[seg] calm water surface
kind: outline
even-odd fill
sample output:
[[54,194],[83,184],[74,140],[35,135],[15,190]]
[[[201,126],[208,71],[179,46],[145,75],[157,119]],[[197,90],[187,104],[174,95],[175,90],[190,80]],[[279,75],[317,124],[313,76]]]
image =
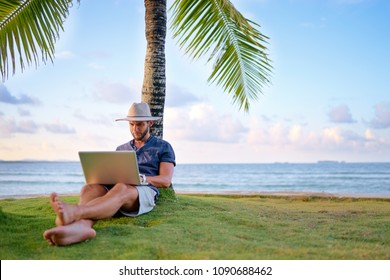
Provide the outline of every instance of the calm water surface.
[[[316,192],[338,194],[354,194],[382,196],[390,196],[390,163],[323,163],[303,164],[275,163],[273,164],[179,164],[175,167],[174,188],[179,192]],[[48,194],[54,191],[63,194],[78,193],[84,183],[84,179],[80,164],[75,162],[19,161],[15,162],[0,161],[0,196],[11,196]]]

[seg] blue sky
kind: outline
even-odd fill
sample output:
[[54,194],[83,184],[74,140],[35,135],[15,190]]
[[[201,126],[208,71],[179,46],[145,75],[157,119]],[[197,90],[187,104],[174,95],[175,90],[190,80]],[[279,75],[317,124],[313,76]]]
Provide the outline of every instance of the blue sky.
[[[252,104],[249,113],[241,112],[220,89],[207,83],[210,67],[204,60],[193,61],[183,54],[168,31],[166,48],[167,70],[167,95],[164,125],[164,136],[175,148],[178,163],[204,163],[307,162],[315,162],[319,160],[342,160],[350,162],[390,161],[390,22],[390,0],[232,0],[233,4],[247,17],[261,25],[261,32],[270,37],[269,52],[273,67],[272,82]],[[126,115],[130,103],[140,100],[145,52],[144,21],[144,6],[141,0],[84,0],[74,6],[57,43],[54,63],[41,64],[16,73],[0,85],[0,159],[7,160],[34,159],[57,160],[77,160],[79,150],[112,150],[131,138],[126,122],[115,123],[114,119]]]

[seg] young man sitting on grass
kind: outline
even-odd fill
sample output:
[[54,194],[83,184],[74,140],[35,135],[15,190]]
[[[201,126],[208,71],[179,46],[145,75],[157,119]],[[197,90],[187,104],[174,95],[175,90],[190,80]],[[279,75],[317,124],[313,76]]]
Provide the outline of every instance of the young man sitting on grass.
[[48,242],[53,245],[63,246],[94,238],[97,234],[93,228],[94,223],[98,220],[112,217],[117,214],[124,216],[137,216],[151,211],[154,207],[159,194],[158,188],[166,188],[170,187],[173,175],[175,163],[175,155],[173,149],[169,143],[150,134],[150,128],[158,118],[151,116],[149,107],[145,102],[133,103],[129,110],[128,114],[125,118],[117,119],[117,121],[129,121],[130,131],[134,139],[118,147],[117,150],[133,150],[136,152],[140,173],[145,174],[148,185],[138,186],[127,185],[120,182],[113,186],[97,185],[84,185],[81,191],[80,196],[79,203],[75,205],[66,203],[60,199],[56,193],[52,193],[50,197],[50,202],[53,209],[56,214],[55,227],[45,231],[43,235]]

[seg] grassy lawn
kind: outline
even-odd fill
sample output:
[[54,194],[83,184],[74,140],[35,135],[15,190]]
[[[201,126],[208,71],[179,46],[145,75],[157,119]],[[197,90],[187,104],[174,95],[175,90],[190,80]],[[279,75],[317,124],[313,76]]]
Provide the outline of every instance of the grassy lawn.
[[[174,195],[165,193],[152,213],[135,218],[119,218],[100,221],[95,225],[98,237],[89,241],[66,247],[49,246],[42,236],[44,230],[54,226],[54,216],[47,197],[18,199],[0,199],[0,259],[36,259],[40,260],[55,259],[74,259],[113,259],[117,260],[130,259],[184,259],[188,260],[227,259],[281,259],[285,260],[298,259],[360,259],[364,260],[373,259],[390,260],[390,199],[369,199],[317,197],[306,196],[298,197],[213,195]],[[75,203],[78,197],[68,196],[62,198],[68,202]]]

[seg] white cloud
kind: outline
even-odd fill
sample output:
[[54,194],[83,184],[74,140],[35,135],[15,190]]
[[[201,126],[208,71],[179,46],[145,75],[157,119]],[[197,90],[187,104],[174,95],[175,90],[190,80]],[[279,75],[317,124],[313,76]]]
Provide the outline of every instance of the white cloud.
[[343,138],[341,135],[340,129],[336,127],[337,128],[325,128],[322,133],[322,139],[323,139],[325,143],[332,143],[341,144],[342,140],[343,142]]
[[390,138],[378,137],[370,130],[360,131],[347,130],[337,127],[326,127],[321,129],[311,128],[309,126],[296,123],[289,123],[277,121],[270,121],[269,118],[262,116],[254,118],[244,123],[230,115],[219,114],[210,104],[200,103],[189,107],[166,109],[166,113],[164,121],[165,125],[164,135],[169,139],[173,139],[176,141],[189,141],[209,143],[223,143],[232,145],[239,144],[258,152],[272,149],[275,154],[288,151],[293,152],[293,151],[307,154],[311,153],[316,154],[329,152],[334,153],[355,150],[361,152],[365,149],[376,149],[388,147]]
[[6,119],[2,116],[0,116],[0,136],[3,137],[9,137],[16,133],[23,133],[32,134],[37,132],[39,128],[39,127],[35,122],[30,120],[17,122],[15,119]]
[[11,94],[7,88],[2,84],[0,84],[0,102],[5,103],[17,105],[22,104],[36,105],[41,104],[39,100],[35,98],[25,94],[20,95],[20,97],[17,97]]
[[138,100],[140,95],[135,88],[126,85],[122,83],[105,81],[101,80],[96,83],[96,87],[94,95],[96,99],[104,101],[111,103],[130,103],[131,100]]
[[195,141],[218,142],[238,142],[240,139],[242,134],[246,132],[247,130],[241,123],[230,115],[224,115],[220,114],[210,105],[204,103],[200,103],[190,107],[176,108],[172,108],[166,109],[166,114],[164,121],[167,127],[165,130],[165,134],[170,138]]
[[114,143],[113,139],[109,139],[111,138],[105,136],[105,133],[93,132],[95,133],[87,132],[81,132],[78,136],[79,140],[77,145],[79,150],[92,150],[90,149],[99,150],[113,150],[118,146],[122,143],[116,142],[118,143]]
[[288,139],[293,143],[299,141],[302,137],[302,127],[299,125],[293,125],[290,130],[288,135]]
[[256,162],[313,162],[326,159],[352,161],[372,161],[374,157],[379,161],[385,160],[384,151],[390,151],[390,140],[383,137],[379,137],[368,130],[359,133],[335,127],[330,127],[318,130],[297,124],[288,125],[281,123],[268,123],[255,118],[248,122],[246,133],[235,134],[238,140],[229,142],[223,141],[202,141],[202,139],[193,139],[189,133],[178,136],[175,131],[166,130],[165,138],[172,143],[177,154],[178,162],[197,162],[202,163],[207,162],[216,163],[243,162],[247,163]]
[[75,57],[75,54],[73,52],[69,51],[61,51],[55,54],[55,56],[56,58],[61,59],[71,59]]
[[355,122],[353,119],[348,106],[346,105],[340,105],[331,109],[328,114],[329,118],[330,121],[334,123],[351,123]]
[[46,124],[42,125],[46,128],[46,130],[52,133],[61,134],[72,134],[76,132],[76,130],[72,127],[70,127],[64,124],[60,123],[48,123],[50,124]]
[[194,103],[199,101],[199,98],[197,97],[189,91],[174,84],[169,84],[166,91],[166,103],[167,107],[180,107],[185,106],[189,104],[194,104]]
[[375,116],[369,123],[369,125],[373,128],[379,129],[383,129],[390,128],[390,102],[383,102],[376,105],[375,106]]
[[53,123],[40,125],[35,122],[31,120],[25,120],[17,121],[13,118],[7,119],[0,115],[0,137],[9,137],[15,134],[20,134],[18,133],[27,134],[36,134],[42,126],[48,131],[52,133],[63,134],[71,134],[76,132],[75,129],[64,124],[58,123]]
[[26,117],[27,116],[31,116],[31,115],[30,111],[26,110],[22,108],[18,108],[18,112],[20,116]]
[[249,130],[244,141],[247,145],[259,150],[259,147],[276,149],[280,152],[285,151],[300,151],[307,154],[308,153],[319,154],[325,152],[341,152],[355,150],[361,152],[365,150],[373,148],[377,149],[382,148],[389,148],[390,140],[383,137],[378,137],[373,134],[371,130],[366,130],[362,132],[357,132],[350,130],[345,130],[339,127],[327,127],[319,130],[310,128],[299,124],[286,124],[279,122],[266,122],[259,119],[253,119],[250,123]]
[[369,129],[368,128],[365,132],[365,134],[364,134],[366,139],[373,140],[377,137],[372,133],[373,132]]
[[108,126],[112,126],[112,119],[108,118],[107,117],[106,115],[99,113],[101,114],[89,116],[83,113],[79,110],[77,110],[73,115],[76,119],[89,123],[94,124]]
[[250,145],[282,146],[289,144],[291,140],[294,142],[298,141],[297,136],[301,134],[301,130],[299,129],[299,125],[295,126],[291,129],[283,123],[279,122],[272,122],[260,120],[256,118],[250,121],[249,131],[247,134],[245,141]]

